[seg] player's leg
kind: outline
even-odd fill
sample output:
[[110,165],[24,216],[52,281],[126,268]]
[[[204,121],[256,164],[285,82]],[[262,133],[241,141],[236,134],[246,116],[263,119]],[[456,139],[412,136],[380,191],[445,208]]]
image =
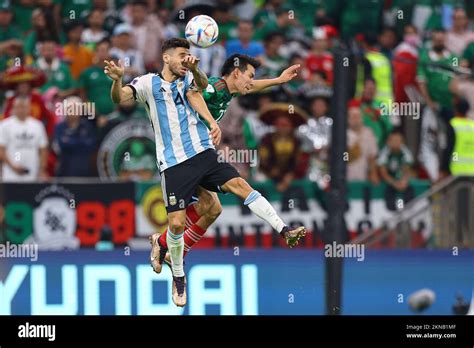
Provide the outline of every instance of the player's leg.
[[216,153],[211,154],[214,156],[213,163],[199,185],[209,190],[217,192],[230,192],[240,197],[253,213],[270,224],[285,240],[290,247],[295,247],[298,243],[299,239],[305,236],[306,232],[303,226],[293,229],[288,227],[282,220],[268,201],[259,192],[255,190],[243,179],[235,168],[228,163],[219,161]]
[[157,273],[161,272],[162,265],[167,250],[169,251],[171,262],[171,266],[173,277],[173,302],[180,307],[186,305],[186,281],[183,264],[184,242],[183,238],[186,218],[186,212],[185,208],[189,205],[193,195],[206,171],[205,164],[200,163],[202,154],[198,154],[190,159],[164,170],[161,174],[161,183],[163,194],[163,198],[168,215],[168,226],[166,238],[166,247],[162,245],[156,235],[151,236],[152,248],[151,255],[153,268]]
[[[192,205],[196,214],[200,218],[196,222],[187,227],[184,233],[184,255],[201,239],[208,229],[220,215],[222,211],[222,207],[216,193],[215,192],[211,192],[200,187],[198,190],[198,202]],[[192,221],[190,218],[188,221]]]
[[[184,235],[184,256],[186,256],[187,252],[201,239],[206,232],[208,228],[218,217],[222,211],[222,207],[216,193],[204,189],[199,187],[196,193],[198,201],[189,205],[186,211],[186,219]],[[159,238],[159,244],[163,247],[167,247],[166,241],[167,231],[165,231]],[[170,262],[170,257],[167,253],[164,261],[168,263]]]
[[183,239],[186,215],[186,211],[184,210],[173,211],[168,214],[168,221],[169,227],[167,231],[167,245],[171,260],[171,265],[173,277],[173,289],[172,293],[173,297],[173,302],[178,306],[183,306],[186,304],[185,277],[183,262],[184,242],[184,237]]
[[293,229],[287,226],[279,216],[273,207],[266,198],[262,196],[259,192],[255,190],[241,177],[236,177],[229,180],[221,186],[222,191],[232,193],[244,200],[244,204],[248,206],[251,211],[257,216],[269,223],[283,237],[290,248],[295,247],[298,243],[299,239],[305,236],[306,232],[305,228],[302,226]]

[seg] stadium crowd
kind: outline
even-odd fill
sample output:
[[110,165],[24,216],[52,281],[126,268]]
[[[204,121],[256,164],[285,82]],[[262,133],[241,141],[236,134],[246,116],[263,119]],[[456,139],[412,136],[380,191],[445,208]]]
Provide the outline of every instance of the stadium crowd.
[[[255,78],[275,78],[291,64],[301,64],[298,76],[285,85],[270,88],[259,94],[242,96],[234,99],[220,125],[223,133],[222,149],[257,150],[259,162],[256,168],[247,163],[235,163],[242,175],[255,180],[267,178],[274,181],[279,191],[285,191],[294,179],[308,178],[327,188],[333,106],[330,99],[338,85],[347,83],[352,98],[348,105],[347,154],[347,180],[370,181],[375,184],[387,182],[391,196],[400,190],[408,201],[413,195],[408,179],[418,178],[438,181],[451,173],[474,172],[473,151],[455,149],[455,136],[466,138],[466,127],[474,132],[474,79],[468,69],[474,66],[474,2],[469,0],[331,0],[201,1],[167,0],[133,1],[111,0],[17,0],[0,3],[0,84],[1,90],[0,159],[3,163],[2,180],[29,181],[57,177],[97,176],[97,154],[104,139],[115,126],[127,120],[147,118],[144,108],[133,103],[115,105],[110,98],[111,81],[103,72],[105,59],[121,60],[126,67],[124,83],[141,74],[159,71],[161,66],[160,46],[168,37],[182,37],[186,21],[198,14],[210,14],[219,24],[219,42],[208,49],[191,48],[191,53],[199,57],[201,69],[209,76],[218,76],[225,59],[236,52],[258,57],[262,64]],[[345,65],[350,71],[349,81],[335,81],[333,52],[341,41],[351,51]],[[137,161],[127,169],[144,172],[150,178],[149,161]],[[473,159],[472,164],[452,165],[452,152]],[[139,143],[134,143],[134,154],[149,158]],[[90,106],[67,109],[68,105]]]

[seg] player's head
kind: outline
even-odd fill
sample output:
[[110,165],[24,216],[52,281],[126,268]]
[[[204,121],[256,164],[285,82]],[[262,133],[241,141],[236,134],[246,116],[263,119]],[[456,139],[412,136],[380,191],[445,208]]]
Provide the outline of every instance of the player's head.
[[162,52],[164,64],[164,69],[169,69],[172,74],[179,77],[184,76],[188,69],[184,67],[182,63],[186,56],[190,55],[190,46],[189,42],[185,39],[181,38],[173,38],[165,41],[162,46]]
[[254,58],[247,55],[239,54],[232,54],[224,63],[221,73],[226,80],[231,90],[235,90],[241,94],[245,94],[249,91],[252,86],[255,75],[255,71],[261,64],[258,60]]

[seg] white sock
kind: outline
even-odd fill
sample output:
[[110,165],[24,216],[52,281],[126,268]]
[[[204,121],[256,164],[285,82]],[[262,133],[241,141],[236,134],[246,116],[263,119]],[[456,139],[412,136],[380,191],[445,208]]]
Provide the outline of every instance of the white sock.
[[265,197],[263,197],[258,191],[254,190],[249,195],[244,202],[245,206],[246,204],[254,214],[267,222],[278,232],[280,232],[286,224],[282,220],[278,215],[275,210]]
[[168,232],[166,236],[166,241],[168,246],[168,250],[170,254],[172,266],[173,275],[177,277],[181,277],[185,275],[183,265],[183,260],[184,240],[183,238],[184,232],[177,234],[173,234],[168,228]]

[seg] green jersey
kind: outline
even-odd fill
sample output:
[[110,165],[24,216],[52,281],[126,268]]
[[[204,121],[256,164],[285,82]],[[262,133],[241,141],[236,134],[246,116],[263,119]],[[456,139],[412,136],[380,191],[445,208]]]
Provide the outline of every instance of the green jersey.
[[[227,85],[224,79],[220,77],[208,77],[208,84],[207,88],[203,92],[203,97],[212,116],[218,123],[221,120],[225,113],[229,105],[231,100],[234,96],[238,96],[238,94],[231,94],[228,89]],[[201,118],[204,122],[209,129],[209,124],[205,120]]]
[[452,107],[452,100],[453,96],[449,89],[449,85],[453,75],[453,73],[435,66],[430,65],[430,63],[436,63],[450,68],[457,57],[448,51],[444,51],[442,57],[438,56],[435,52],[424,50],[420,55],[417,70],[417,77],[418,81],[425,82],[427,86],[428,92],[433,101],[438,103],[442,106],[451,109]]

